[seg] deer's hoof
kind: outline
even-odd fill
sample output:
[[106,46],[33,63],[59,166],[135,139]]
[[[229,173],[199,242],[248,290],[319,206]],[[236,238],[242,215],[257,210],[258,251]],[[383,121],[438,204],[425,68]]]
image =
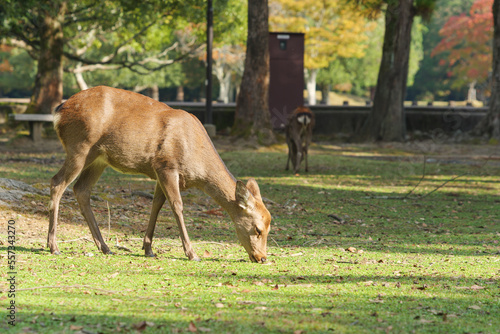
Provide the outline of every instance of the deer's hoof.
[[156,257],[156,254],[152,253],[148,253],[144,255],[147,257],[151,257],[152,258]]

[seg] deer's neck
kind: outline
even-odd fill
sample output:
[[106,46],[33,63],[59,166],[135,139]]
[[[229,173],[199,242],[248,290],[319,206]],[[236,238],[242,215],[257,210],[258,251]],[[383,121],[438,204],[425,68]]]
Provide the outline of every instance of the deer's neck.
[[215,172],[210,174],[205,183],[202,189],[205,193],[211,197],[232,216],[232,214],[235,209],[235,200],[236,180],[228,170],[225,167],[224,170],[218,170]]

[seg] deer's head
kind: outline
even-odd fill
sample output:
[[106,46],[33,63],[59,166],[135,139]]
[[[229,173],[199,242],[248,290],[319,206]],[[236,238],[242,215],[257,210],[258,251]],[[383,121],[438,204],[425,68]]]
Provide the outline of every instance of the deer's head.
[[250,179],[246,185],[240,181],[237,181],[235,194],[236,202],[238,207],[232,218],[235,224],[237,235],[241,243],[249,255],[251,262],[264,263],[267,259],[267,239],[270,229],[271,215],[263,203],[257,183],[254,179]]

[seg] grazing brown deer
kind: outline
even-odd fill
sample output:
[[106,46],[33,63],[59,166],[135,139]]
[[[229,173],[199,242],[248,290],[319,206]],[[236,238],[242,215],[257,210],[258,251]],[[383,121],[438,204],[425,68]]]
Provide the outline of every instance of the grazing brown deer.
[[295,109],[289,117],[285,128],[286,136],[286,140],[288,147],[288,157],[286,166],[286,170],[288,170],[290,161],[292,161],[293,170],[296,175],[299,171],[302,160],[305,159],[305,171],[308,172],[308,148],[311,142],[313,128],[315,124],[315,115],[309,108],[301,106]]
[[183,204],[180,191],[192,187],[200,188],[226,210],[235,224],[237,235],[252,261],[261,263],[266,261],[266,250],[267,238],[270,228],[271,215],[264,205],[257,182],[251,178],[246,185],[236,180],[228,170],[215,149],[203,126],[196,117],[184,111],[173,109],[164,104],[139,94],[108,87],[100,86],[77,93],[55,109],[54,126],[67,155],[64,165],[51,181],[51,199],[49,207],[49,228],[47,244],[53,254],[60,253],[56,241],[56,231],[60,199],[67,186],[79,176],[74,186],[74,192],[83,215],[88,224],[98,249],[106,254],[111,252],[102,237],[90,205],[91,189],[108,165],[123,173],[143,174],[157,181],[149,223],[143,243],[146,256],[154,256],[151,245],[158,214],[164,202],[168,200],[178,225],[185,254],[191,260],[199,260],[191,244],[183,218]]

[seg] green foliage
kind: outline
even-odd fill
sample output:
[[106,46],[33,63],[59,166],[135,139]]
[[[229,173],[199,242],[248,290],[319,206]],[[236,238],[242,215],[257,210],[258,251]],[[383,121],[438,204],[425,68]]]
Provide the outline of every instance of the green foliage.
[[437,1],[435,11],[429,21],[424,21],[426,28],[423,35],[423,42],[424,56],[422,60],[418,71],[415,76],[415,81],[413,86],[408,89],[409,99],[422,99],[435,100],[444,99],[458,100],[466,98],[464,89],[460,87],[452,88],[452,80],[448,74],[449,70],[446,66],[439,65],[448,57],[446,52],[431,57],[431,52],[438,44],[442,38],[439,34],[439,32],[447,20],[452,16],[464,13],[469,9],[474,0],[449,0],[445,1]]
[[[349,91],[351,86],[353,93],[359,96],[364,96],[368,94],[370,88],[376,85],[382,50],[384,27],[383,17],[379,17],[376,22],[376,27],[371,31],[366,31],[367,40],[363,42],[364,50],[371,50],[360,58],[345,58],[341,57],[331,62],[328,68],[320,70],[317,81],[320,85],[330,84],[334,90],[345,90]],[[412,85],[416,73],[419,69],[421,61],[423,57],[423,33],[426,28],[422,22],[421,18],[417,17],[412,27],[412,38],[409,64],[408,85]]]
[[468,13],[455,16],[451,16],[441,29],[439,34],[444,38],[435,47],[432,52],[431,56],[442,53],[445,53],[447,57],[447,62],[442,61],[440,65],[448,65],[454,82],[453,85],[460,87],[474,82],[485,83],[491,70],[492,58],[493,18],[492,8],[493,0],[478,0],[473,3]]
[[[63,28],[65,40],[64,51],[66,59],[65,70],[71,72],[126,68],[119,76],[116,71],[110,75],[102,74],[109,78],[102,81],[116,85],[119,80],[131,80],[121,85],[159,84],[164,86],[177,85],[183,80],[178,68],[149,75],[151,71],[161,70],[182,58],[189,56],[190,50],[197,48],[201,44],[198,40],[203,34],[199,26],[205,19],[206,8],[204,2],[199,0],[185,1],[145,1],[139,3],[127,0],[111,0],[103,1],[86,0],[75,2],[69,2],[63,21]],[[66,1],[25,1],[21,3],[7,1],[1,4],[0,17],[4,26],[0,28],[5,41],[20,46],[23,42],[31,55],[36,60],[40,42],[41,22],[45,16],[54,16]],[[227,1],[218,2],[217,8],[226,9]],[[85,75],[87,80],[94,81],[91,75]],[[126,71],[141,74],[135,75]]]
[[367,40],[366,32],[373,29],[374,25],[368,23],[359,12],[342,6],[338,1],[327,1],[319,2],[312,0],[293,1],[287,0],[277,0],[271,3],[270,25],[272,31],[305,32],[305,54],[304,65],[306,69],[312,70],[328,67],[329,63],[339,57],[348,58],[358,58],[364,56],[365,50],[363,42]]
[[8,94],[14,90],[18,90],[25,93],[25,94],[31,90],[36,72],[36,64],[25,50],[16,48],[0,47],[0,96]]

